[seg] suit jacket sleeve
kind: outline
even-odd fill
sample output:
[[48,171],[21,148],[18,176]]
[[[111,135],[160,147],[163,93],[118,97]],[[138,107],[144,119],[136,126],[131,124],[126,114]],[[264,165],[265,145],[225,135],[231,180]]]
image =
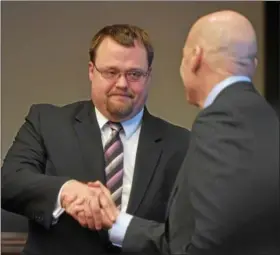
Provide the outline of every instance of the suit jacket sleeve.
[[42,106],[38,105],[36,106],[32,106],[26,119],[15,138],[13,143],[7,154],[2,167],[2,185],[1,189],[2,195],[2,208],[9,211],[25,216],[31,220],[33,220],[47,228],[51,227],[52,219],[52,214],[60,187],[70,178],[65,177],[49,176],[45,175],[45,169],[47,162],[47,152],[45,147],[40,125],[40,109]]
[[137,217],[133,217],[127,229],[123,243],[122,248],[125,253],[128,252],[128,254],[134,254],[134,253],[146,255],[160,255],[169,254],[168,249],[167,240],[165,230],[165,224],[147,220]]

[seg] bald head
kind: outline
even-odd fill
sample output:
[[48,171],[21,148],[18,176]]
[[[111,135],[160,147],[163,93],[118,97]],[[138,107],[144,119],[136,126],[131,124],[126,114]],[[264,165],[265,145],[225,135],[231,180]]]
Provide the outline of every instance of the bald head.
[[[234,75],[246,75],[251,77],[253,74],[255,69],[257,49],[256,37],[254,29],[249,20],[239,13],[232,11],[220,11],[218,12],[212,13],[199,19],[192,27],[187,40],[187,46],[192,48],[198,46],[200,46],[203,50],[204,56],[210,63],[213,68],[218,68],[222,71],[226,71]],[[221,70],[224,68],[228,70]]]

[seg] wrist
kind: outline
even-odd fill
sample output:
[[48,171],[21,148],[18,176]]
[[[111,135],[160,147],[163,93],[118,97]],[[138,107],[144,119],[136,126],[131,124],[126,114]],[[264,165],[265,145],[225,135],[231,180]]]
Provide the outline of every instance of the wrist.
[[60,203],[62,208],[66,207],[65,206],[63,202],[65,198],[69,193],[68,190],[71,189],[72,184],[78,181],[75,180],[73,179],[71,180],[70,180],[64,183],[61,188]]

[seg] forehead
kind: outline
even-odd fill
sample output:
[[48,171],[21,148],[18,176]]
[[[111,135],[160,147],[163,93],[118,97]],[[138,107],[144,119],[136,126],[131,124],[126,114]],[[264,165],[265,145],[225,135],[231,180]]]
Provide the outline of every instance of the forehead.
[[95,61],[97,65],[110,66],[121,68],[147,68],[148,65],[147,54],[145,47],[135,40],[134,47],[126,47],[121,45],[109,37],[106,37],[100,44],[97,50],[96,55],[96,59]]

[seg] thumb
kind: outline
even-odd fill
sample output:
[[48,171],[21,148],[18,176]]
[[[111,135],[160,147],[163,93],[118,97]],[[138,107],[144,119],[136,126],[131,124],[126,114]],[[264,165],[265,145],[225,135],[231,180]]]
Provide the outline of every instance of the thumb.
[[100,181],[96,181],[94,182],[88,182],[87,184],[89,187],[100,188],[101,184]]

